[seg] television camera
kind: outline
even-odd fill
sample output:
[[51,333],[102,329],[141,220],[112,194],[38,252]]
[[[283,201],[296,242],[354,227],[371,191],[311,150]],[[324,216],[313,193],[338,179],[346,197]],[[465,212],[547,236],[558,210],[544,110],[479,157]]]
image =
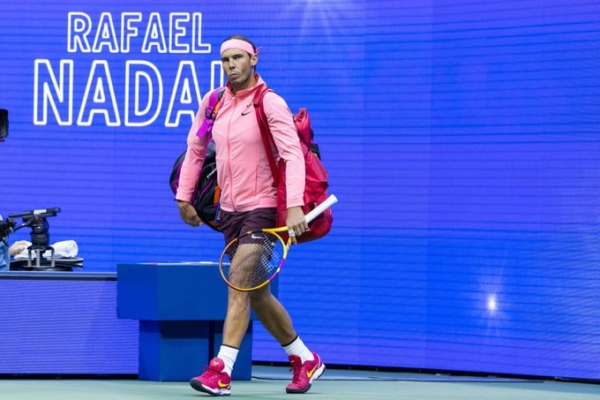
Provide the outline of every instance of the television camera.
[[3,142],[8,135],[9,122],[8,121],[8,110],[4,109],[0,109],[0,142]]
[[[9,234],[22,228],[27,227],[31,227],[31,241],[32,245],[28,247],[28,267],[33,267],[32,262],[32,251],[36,256],[36,268],[40,268],[42,255],[46,250],[50,250],[51,254],[51,267],[54,267],[54,248],[49,245],[49,225],[47,221],[47,217],[54,217],[61,211],[59,207],[54,208],[35,210],[19,213],[9,214],[6,221],[0,221],[0,239],[8,245],[7,238]],[[16,225],[15,218],[22,218],[23,224],[15,228]]]
[[14,231],[14,227],[16,226],[16,222],[11,218],[6,219],[8,220],[3,220],[0,214],[0,241],[4,242],[8,247],[8,245],[7,238],[10,233]]

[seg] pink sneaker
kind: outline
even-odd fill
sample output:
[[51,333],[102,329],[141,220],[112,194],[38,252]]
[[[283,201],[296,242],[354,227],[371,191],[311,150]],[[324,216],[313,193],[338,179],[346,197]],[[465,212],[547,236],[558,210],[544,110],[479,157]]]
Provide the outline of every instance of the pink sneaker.
[[325,370],[325,366],[318,355],[319,354],[313,353],[314,360],[302,363],[300,357],[293,355],[289,356],[289,360],[291,364],[291,369],[293,372],[293,376],[292,383],[286,387],[286,393],[306,393],[311,387],[312,381],[317,379],[322,375]]
[[231,392],[231,378],[227,373],[223,372],[224,366],[224,362],[219,358],[215,357],[210,362],[205,372],[200,376],[191,379],[190,384],[194,389],[215,396],[229,396]]

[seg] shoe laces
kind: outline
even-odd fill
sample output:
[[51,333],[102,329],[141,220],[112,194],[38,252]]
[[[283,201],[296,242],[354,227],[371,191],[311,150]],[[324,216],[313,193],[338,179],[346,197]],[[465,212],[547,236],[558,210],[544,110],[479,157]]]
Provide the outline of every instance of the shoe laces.
[[300,379],[303,364],[301,363],[292,363],[291,366],[290,371],[294,372],[293,373],[293,376],[292,381],[295,382]]

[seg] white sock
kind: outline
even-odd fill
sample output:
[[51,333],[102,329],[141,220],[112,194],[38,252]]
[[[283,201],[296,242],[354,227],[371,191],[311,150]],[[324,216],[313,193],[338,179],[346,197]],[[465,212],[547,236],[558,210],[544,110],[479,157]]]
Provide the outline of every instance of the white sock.
[[306,361],[313,361],[314,357],[312,353],[306,346],[301,339],[297,336],[293,342],[286,346],[284,346],[284,349],[288,355],[295,355],[300,357],[303,364]]
[[225,367],[223,371],[224,372],[231,376],[232,370],[238,354],[239,353],[239,349],[231,347],[225,345],[221,345],[217,357],[224,361]]

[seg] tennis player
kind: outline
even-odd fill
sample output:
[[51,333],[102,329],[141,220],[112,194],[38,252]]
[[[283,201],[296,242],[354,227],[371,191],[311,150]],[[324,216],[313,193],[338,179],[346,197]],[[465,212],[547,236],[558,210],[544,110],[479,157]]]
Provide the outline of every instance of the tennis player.
[[[272,174],[265,154],[261,135],[252,101],[256,91],[267,86],[255,70],[258,60],[258,51],[252,42],[243,36],[232,36],[223,41],[220,51],[223,68],[228,80],[220,109],[211,131],[216,149],[218,183],[221,190],[219,220],[227,244],[243,232],[275,227],[277,196]],[[231,391],[231,375],[241,342],[249,325],[251,308],[265,328],[281,345],[288,355],[293,373],[292,381],[286,388],[287,393],[306,393],[314,382],[326,369],[318,354],[308,349],[296,332],[291,319],[285,308],[271,293],[269,285],[255,291],[243,292],[228,288],[228,307],[224,327],[223,341],[217,356],[211,360],[207,369],[202,375],[191,379],[190,384],[196,390],[216,396],[229,395]],[[268,92],[264,98],[263,105],[275,143],[276,160],[282,159],[286,162],[287,218],[286,223],[293,241],[308,228],[302,208],[305,177],[304,160],[291,112],[284,99],[273,92]],[[210,93],[204,97],[187,139],[188,149],[182,166],[179,188],[176,197],[181,217],[187,224],[196,227],[202,223],[190,201],[198,181],[208,138],[196,136],[204,119]]]

